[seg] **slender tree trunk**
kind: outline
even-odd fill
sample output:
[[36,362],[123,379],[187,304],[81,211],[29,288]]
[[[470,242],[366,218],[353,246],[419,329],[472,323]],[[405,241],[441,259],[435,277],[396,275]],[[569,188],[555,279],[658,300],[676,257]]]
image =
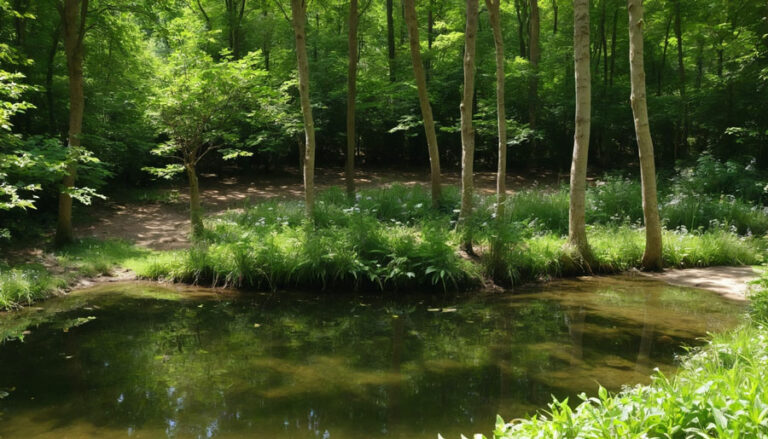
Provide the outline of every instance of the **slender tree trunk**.
[[498,143],[497,191],[496,217],[498,221],[503,221],[505,214],[506,190],[507,133],[505,106],[505,70],[504,47],[500,16],[500,4],[501,0],[485,0],[486,5],[489,12],[489,17],[494,39],[495,47],[496,69],[496,89],[497,109]]
[[431,61],[432,53],[431,51],[433,43],[433,28],[434,24],[433,17],[434,0],[429,0],[428,7],[427,32],[428,54],[425,62],[426,76],[427,83],[430,81],[431,73]]
[[204,228],[202,218],[202,210],[200,198],[199,182],[196,170],[196,166],[193,158],[192,162],[185,164],[189,183],[190,191],[190,218],[192,235],[198,237],[202,235]]
[[265,25],[265,30],[263,34],[262,50],[262,54],[264,58],[264,66],[266,71],[270,71],[270,55],[271,51],[272,29],[271,25],[268,24],[269,16],[269,9],[266,3],[262,3],[262,14],[264,19]]
[[603,6],[601,16],[601,41],[603,54],[603,86],[605,87],[608,82],[608,50],[607,37],[606,14],[606,6],[607,0],[603,1]]
[[611,52],[610,59],[611,57],[610,65],[609,82],[609,86],[613,86],[614,75],[615,71],[615,59],[616,41],[617,31],[618,11],[618,7],[614,11],[612,31],[611,44]]
[[440,160],[433,116],[427,90],[426,79],[420,52],[418,28],[414,0],[404,0],[405,14],[405,20],[407,25],[410,49],[415,80],[417,86],[420,105],[424,123],[425,133],[427,141],[430,160],[431,174],[431,185],[432,203],[433,207],[438,207],[441,196]]
[[641,171],[642,198],[644,218],[646,233],[646,246],[642,260],[643,267],[648,270],[660,270],[662,266],[662,244],[661,227],[658,207],[653,146],[647,112],[645,75],[643,57],[643,13],[642,0],[628,0],[630,57],[631,95],[631,101],[638,147]]
[[552,0],[553,20],[553,35],[557,34],[558,26],[558,7],[557,0]]
[[464,230],[464,248],[469,254],[473,254],[471,231],[468,225],[472,215],[474,190],[474,173],[473,166],[474,162],[475,136],[472,120],[475,77],[475,59],[478,22],[478,0],[466,0],[466,21],[464,59],[463,63],[464,71],[464,77],[463,98],[460,106],[461,120],[462,162],[461,208],[459,218],[459,223]]
[[662,92],[663,76],[664,70],[666,66],[666,57],[668,49],[669,41],[669,34],[671,29],[672,19],[672,15],[670,15],[668,19],[666,29],[662,54],[661,64],[658,71],[657,78],[657,90],[656,95],[661,96]]
[[702,84],[704,67],[703,62],[704,64],[703,57],[703,46],[700,42],[699,44],[697,56],[697,73],[696,77],[695,86],[696,90],[700,90]]
[[26,40],[26,36],[27,18],[24,14],[26,14],[29,7],[29,3],[28,0],[25,1],[17,0],[14,3],[14,10],[20,14],[20,15],[14,17],[14,24],[16,35],[16,44],[20,49],[25,44]]
[[388,61],[390,83],[395,81],[395,58],[396,54],[395,49],[394,26],[393,11],[393,0],[386,0],[386,9],[387,31]]
[[[538,0],[530,0],[529,37],[529,58],[532,69],[532,74],[529,85],[529,125],[532,130],[536,130],[537,126],[538,100],[538,82],[540,51],[539,43],[540,37],[540,18],[539,13]],[[536,141],[534,136],[532,142],[533,149],[536,149]]]
[[313,218],[315,192],[314,183],[315,143],[315,131],[309,93],[309,70],[306,43],[305,21],[306,17],[306,0],[291,0],[292,22],[295,37],[299,82],[299,89],[305,135],[305,149],[303,165],[303,169],[305,196],[305,207],[308,218]]
[[526,58],[528,53],[525,38],[525,31],[528,18],[526,4],[527,0],[514,0],[514,4],[518,23],[518,33],[520,52],[520,57]]
[[[680,0],[675,1],[675,16],[674,29],[677,42],[678,67],[679,81],[679,89],[682,109],[681,118],[681,127],[679,145],[684,149],[683,153],[687,150],[688,138],[688,127],[689,123],[688,116],[688,105],[686,93],[686,74],[684,64],[683,41],[682,36],[681,19]],[[677,151],[674,157],[677,158]]]
[[357,74],[357,42],[358,10],[357,0],[350,0],[349,23],[348,48],[349,53],[348,68],[347,118],[347,148],[345,174],[347,192],[350,197],[354,197],[355,191],[354,171],[356,138],[355,121],[356,76]]
[[401,10],[401,14],[402,22],[400,28],[399,39],[399,43],[401,46],[404,44],[407,31],[406,14],[406,7],[405,0],[400,0]]
[[48,53],[48,57],[46,69],[45,88],[46,100],[48,108],[48,112],[49,134],[58,138],[59,134],[56,124],[56,118],[55,103],[53,91],[53,83],[55,56],[58,51],[61,35],[61,22],[59,24],[52,34],[51,46]]
[[590,31],[589,0],[574,0],[574,56],[575,90],[576,96],[574,145],[570,176],[569,229],[569,237],[568,242],[574,251],[578,252],[578,258],[584,260],[587,264],[591,263],[592,257],[586,233],[586,183],[591,120],[591,80],[590,57]]
[[[70,150],[81,147],[81,139],[84,107],[83,52],[83,42],[85,31],[85,21],[88,9],[88,0],[64,0],[62,11],[62,17],[64,29],[64,38],[69,80],[69,95],[70,101],[68,144],[71,156],[77,153]],[[63,190],[59,193],[58,219],[55,240],[56,245],[64,245],[73,241],[72,210],[72,199],[68,191],[74,188],[76,176],[76,165],[71,158],[67,170],[67,174],[63,179],[62,184]]]
[[717,69],[717,73],[718,77],[722,78],[723,74],[723,65],[724,51],[722,48],[722,44],[718,50],[717,49],[718,58]]

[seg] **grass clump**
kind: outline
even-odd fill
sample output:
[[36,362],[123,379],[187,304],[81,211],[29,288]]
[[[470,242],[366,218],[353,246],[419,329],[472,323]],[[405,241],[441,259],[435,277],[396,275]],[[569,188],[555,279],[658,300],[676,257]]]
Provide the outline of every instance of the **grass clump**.
[[38,300],[44,299],[76,282],[80,278],[111,274],[112,270],[118,266],[129,265],[130,260],[136,263],[151,254],[150,250],[141,249],[126,241],[118,240],[101,241],[94,239],[83,239],[54,252],[52,260],[45,266],[39,263],[26,263],[14,266],[0,262],[0,310],[8,310],[31,304]]
[[[513,232],[506,232],[506,238],[497,241],[498,233],[486,235],[485,245],[491,249],[480,259],[486,274],[499,284],[509,286],[536,279],[573,275],[622,272],[640,266],[645,243],[645,232],[643,228],[627,225],[611,226],[595,225],[589,227],[588,233],[595,262],[594,266],[586,266],[580,261],[573,261],[566,248],[566,237],[553,232],[533,233],[528,236]],[[663,257],[665,266],[683,268],[722,265],[752,265],[764,262],[765,241],[758,238],[735,235],[728,230],[719,229],[690,233],[686,231],[663,231]],[[518,225],[515,230],[525,230],[524,225]]]
[[62,287],[64,283],[63,280],[50,275],[44,267],[34,264],[30,264],[23,267],[13,268],[0,265],[0,309],[15,309],[25,305],[30,305],[36,301],[47,297],[55,290]]
[[[252,230],[239,241],[201,242],[192,250],[151,257],[132,267],[140,276],[195,283],[263,289],[292,288],[317,289],[332,289],[345,288],[390,290],[419,288],[458,289],[467,288],[479,282],[479,272],[474,265],[458,256],[454,249],[457,244],[454,232],[443,226],[435,224],[421,224],[417,227],[412,226],[383,224],[371,218],[364,218],[345,226],[318,227],[307,224]],[[232,236],[231,226],[219,224],[215,229],[226,236]]]
[[126,240],[100,240],[92,238],[79,240],[55,252],[56,260],[59,267],[76,277],[92,277],[102,275],[109,275],[115,267],[122,265],[129,260],[145,257],[151,252],[136,246]]
[[479,267],[457,255],[458,237],[451,225],[453,213],[431,209],[429,194],[423,189],[394,186],[388,189],[377,189],[362,192],[355,200],[350,200],[338,188],[327,191],[319,195],[314,224],[305,221],[303,204],[299,201],[267,202],[258,204],[239,212],[229,212],[208,221],[205,235],[188,251],[152,257],[131,267],[141,276],[187,282],[274,290],[279,288],[332,289],[350,288],[366,290],[434,289],[447,290],[467,289],[479,283],[481,276]]
[[[429,192],[422,188],[395,185],[388,188],[363,190],[352,200],[340,189],[334,188],[319,194],[313,223],[307,222],[302,201],[268,201],[207,219],[205,233],[190,250],[154,256],[130,266],[142,277],[211,285],[275,290],[288,288],[317,289],[405,290],[418,289],[463,290],[476,286],[484,276],[506,287],[541,278],[594,273],[613,273],[639,266],[644,246],[644,230],[634,223],[616,216],[603,218],[608,224],[596,223],[590,226],[589,235],[595,258],[594,266],[587,266],[564,250],[568,218],[568,195],[566,191],[520,193],[512,198],[503,222],[493,218],[493,197],[476,197],[476,213],[470,226],[481,256],[479,260],[464,258],[457,253],[461,237],[455,229],[459,199],[455,188],[448,189],[440,209],[432,209]],[[763,240],[753,236],[739,236],[722,226],[688,232],[685,228],[665,232],[664,260],[668,266],[687,267],[726,264],[754,264],[762,262]],[[622,181],[616,180],[599,188],[602,206],[620,203]],[[619,210],[621,217],[634,215],[632,210]]]

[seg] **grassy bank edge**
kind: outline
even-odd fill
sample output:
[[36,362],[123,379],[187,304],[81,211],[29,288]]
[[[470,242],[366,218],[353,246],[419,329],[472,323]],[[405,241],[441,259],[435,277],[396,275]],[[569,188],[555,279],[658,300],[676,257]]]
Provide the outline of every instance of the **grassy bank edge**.
[[155,253],[151,250],[145,249],[123,240],[100,240],[89,238],[78,241],[67,247],[35,256],[31,261],[7,264],[0,262],[0,310],[12,311],[62,293],[75,287],[84,280],[92,280],[100,278],[109,278],[115,275],[117,270],[128,269],[132,261],[139,261]]
[[[589,267],[572,260],[564,247],[565,238],[552,233],[531,236],[523,241],[509,243],[500,254],[490,255],[488,250],[478,259],[463,258],[458,252],[459,234],[446,231],[424,247],[408,247],[395,257],[387,256],[388,260],[369,260],[370,266],[366,266],[343,254],[341,261],[321,248],[306,249],[308,242],[290,241],[282,248],[292,256],[281,255],[275,246],[260,254],[239,244],[215,243],[198,244],[190,250],[160,252],[142,248],[122,240],[83,239],[68,247],[45,255],[39,262],[0,266],[0,309],[10,310],[25,306],[72,288],[85,279],[110,277],[118,270],[129,270],[142,279],[264,290],[299,289],[323,291],[345,289],[365,291],[406,292],[415,290],[470,291],[496,285],[507,287],[538,280],[580,275],[620,273],[639,266],[644,242],[642,229],[625,226],[591,226],[590,234],[598,265]],[[696,233],[665,232],[664,255],[666,266],[679,268],[721,265],[751,265],[761,262],[765,244],[763,239],[739,237],[727,231],[716,230]],[[325,245],[338,245],[335,241],[326,238]],[[324,239],[320,232],[313,235],[311,239]]]

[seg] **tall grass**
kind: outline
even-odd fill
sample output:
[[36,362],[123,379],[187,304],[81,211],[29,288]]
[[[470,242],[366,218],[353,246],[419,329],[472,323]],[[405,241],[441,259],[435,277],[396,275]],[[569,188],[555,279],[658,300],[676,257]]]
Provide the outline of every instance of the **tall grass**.
[[41,264],[29,263],[13,267],[0,263],[0,310],[14,309],[48,297],[57,291],[66,288],[80,278],[102,275],[109,275],[116,266],[123,265],[130,260],[139,260],[152,253],[148,250],[139,248],[125,241],[119,240],[102,241],[94,239],[83,239],[55,252],[56,267],[53,274]]
[[45,268],[39,265],[30,264],[26,266],[17,268],[10,268],[6,266],[0,266],[0,310],[5,309],[14,309],[24,305],[29,305],[48,296],[55,290],[63,285],[63,281],[50,275]]
[[[636,226],[622,225],[618,226],[590,226],[588,233],[596,264],[592,266],[586,266],[580,261],[573,261],[565,248],[566,237],[553,233],[544,233],[523,237],[510,231],[506,236],[516,236],[517,240],[506,240],[501,244],[494,244],[495,234],[487,235],[486,246],[491,249],[480,259],[485,271],[498,284],[510,286],[539,278],[596,273],[616,273],[640,266],[644,248],[645,230]],[[692,233],[667,230],[663,232],[663,257],[665,266],[683,268],[722,265],[752,265],[764,262],[765,240],[749,237],[740,237],[726,230],[719,229]]]
[[[472,233],[479,244],[481,259],[477,261],[462,258],[456,251],[460,238],[454,230],[457,217],[458,194],[454,188],[447,189],[440,210],[432,209],[429,193],[424,188],[395,185],[391,187],[361,191],[355,199],[349,199],[341,189],[335,188],[319,194],[313,223],[306,222],[302,201],[269,201],[208,219],[205,233],[192,250],[151,257],[132,266],[140,276],[186,282],[265,289],[297,288],[310,289],[358,289],[399,290],[422,289],[458,290],[475,287],[484,276],[504,285],[513,285],[540,278],[589,273],[612,273],[639,266],[644,244],[643,231],[631,217],[639,211],[622,187],[630,183],[626,180],[614,179],[590,192],[591,205],[601,207],[589,232],[597,263],[591,266],[572,260],[564,248],[568,219],[568,194],[564,191],[526,191],[511,197],[504,221],[493,219],[493,197],[477,197]],[[724,225],[707,229],[666,231],[664,257],[666,265],[681,267],[727,264],[754,264],[762,261],[763,239],[732,234]],[[613,208],[612,216],[602,212]]]

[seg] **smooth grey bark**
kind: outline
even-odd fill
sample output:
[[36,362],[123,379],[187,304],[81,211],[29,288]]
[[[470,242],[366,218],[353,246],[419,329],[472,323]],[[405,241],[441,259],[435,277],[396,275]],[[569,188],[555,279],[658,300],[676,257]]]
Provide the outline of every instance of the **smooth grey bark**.
[[489,12],[489,18],[494,38],[495,48],[496,72],[497,128],[498,126],[498,155],[497,178],[497,185],[496,189],[497,199],[495,214],[498,221],[502,221],[505,213],[506,193],[506,172],[507,150],[507,131],[505,107],[505,73],[504,44],[502,34],[500,15],[500,4],[501,0],[485,0],[486,6]]
[[631,103],[638,146],[641,172],[642,199],[646,236],[646,245],[642,259],[642,267],[647,270],[662,270],[662,243],[661,226],[658,207],[654,155],[653,146],[648,119],[646,97],[646,82],[643,57],[643,11],[642,0],[628,0],[629,26],[631,97]]
[[463,246],[468,253],[473,254],[471,233],[467,226],[472,216],[474,191],[474,168],[475,134],[472,120],[475,79],[475,59],[478,22],[478,0],[466,0],[466,15],[465,42],[463,66],[464,76],[463,97],[460,105],[461,121],[462,158],[461,187],[461,204],[458,224],[463,228],[464,240]]
[[578,258],[590,264],[592,257],[586,233],[586,184],[591,118],[591,80],[590,57],[590,31],[589,0],[574,0],[574,65],[575,87],[575,124],[574,143],[570,177],[569,226],[568,245],[578,253]]
[[300,98],[305,135],[303,169],[306,214],[309,219],[313,218],[315,193],[314,182],[315,142],[315,131],[309,92],[309,70],[306,46],[306,0],[291,0],[292,24],[295,36]]
[[358,56],[357,51],[358,5],[356,0],[350,0],[348,45],[348,77],[347,110],[346,126],[347,128],[347,146],[345,171],[346,189],[349,196],[354,198],[355,190],[354,172],[355,162],[355,152],[356,140],[355,117],[356,81]]
[[431,194],[433,207],[438,207],[440,202],[441,194],[440,160],[433,115],[428,95],[424,66],[421,57],[418,28],[414,0],[403,0],[405,17],[409,38],[409,44],[415,80],[423,119],[429,154],[431,173]]

